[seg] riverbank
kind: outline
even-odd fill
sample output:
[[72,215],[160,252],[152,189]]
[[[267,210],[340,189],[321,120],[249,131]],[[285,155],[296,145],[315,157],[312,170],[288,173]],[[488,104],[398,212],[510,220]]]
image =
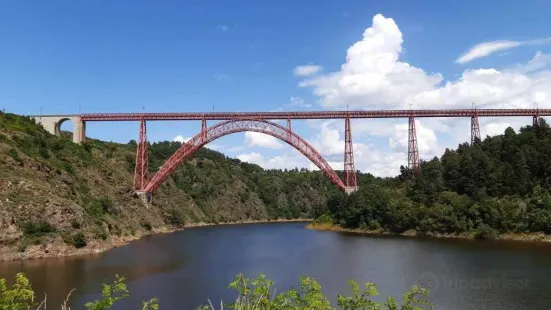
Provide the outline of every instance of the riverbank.
[[300,222],[312,222],[312,219],[299,218],[297,219],[283,219],[261,220],[253,220],[235,221],[219,223],[205,223],[203,222],[186,224],[184,227],[186,228],[199,227],[208,226],[229,225],[250,224],[254,224],[277,223]]
[[[457,235],[458,234],[449,234],[433,233],[421,234],[413,230],[409,230],[400,234],[377,230],[369,230],[344,228],[335,224],[319,223],[314,223],[312,222],[305,227],[308,229],[323,231],[343,232],[366,235],[393,236],[416,237],[422,236],[425,237],[449,239],[469,239],[473,240],[476,239],[474,232],[468,232]],[[492,240],[526,241],[531,242],[551,242],[551,235],[546,235],[543,233],[507,233],[498,235]]]
[[134,235],[124,236],[111,236],[106,240],[88,240],[86,247],[78,249],[73,246],[66,243],[59,237],[44,240],[43,244],[33,245],[29,245],[24,252],[19,251],[16,247],[0,246],[0,261],[35,259],[73,256],[98,254],[114,248],[126,245],[131,242],[150,235],[171,233],[189,228],[210,226],[267,223],[304,222],[311,222],[311,219],[285,219],[263,220],[253,220],[235,221],[219,223],[207,223],[203,222],[186,224],[182,227],[167,226],[155,227],[146,232],[138,231]]

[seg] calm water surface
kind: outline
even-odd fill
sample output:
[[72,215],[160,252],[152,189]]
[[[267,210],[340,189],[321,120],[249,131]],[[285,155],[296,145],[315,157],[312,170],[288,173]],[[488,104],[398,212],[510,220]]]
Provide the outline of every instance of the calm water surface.
[[239,271],[252,278],[261,273],[276,281],[276,288],[280,291],[298,284],[299,275],[313,276],[321,283],[324,291],[334,300],[338,292],[349,293],[346,281],[352,279],[362,282],[371,281],[376,283],[382,296],[391,295],[399,297],[402,292],[413,284],[420,284],[431,288],[431,302],[439,309],[551,309],[551,245],[534,243],[444,240],[390,237],[370,237],[331,232],[321,232],[304,229],[304,223],[277,223],[193,228],[171,234],[151,236],[122,247],[94,256],[0,263],[0,277],[12,277],[16,273],[22,271],[28,274],[34,286],[40,293],[47,292],[50,308],[58,309],[60,302],[72,288],[77,288],[72,297],[72,309],[81,309],[84,302],[99,296],[100,283],[113,280],[115,272],[126,277],[132,297],[116,309],[137,309],[141,300],[156,296],[161,299],[161,309],[193,309],[211,299],[215,305],[222,299],[229,302],[235,295],[226,287]]

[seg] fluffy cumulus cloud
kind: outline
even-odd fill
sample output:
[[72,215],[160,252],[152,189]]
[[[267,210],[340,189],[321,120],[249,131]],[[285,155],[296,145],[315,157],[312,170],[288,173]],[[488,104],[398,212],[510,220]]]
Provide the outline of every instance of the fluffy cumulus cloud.
[[245,143],[250,146],[257,146],[264,147],[272,149],[279,149],[283,147],[283,144],[277,139],[269,135],[261,133],[255,132],[246,132],[245,135]]
[[[416,131],[416,135],[418,146],[418,151],[426,157],[432,157],[436,155],[439,155],[434,147],[437,142],[437,138],[435,132],[425,126],[418,120],[415,121]],[[409,123],[399,124],[394,125],[394,133],[389,138],[389,146],[394,150],[405,154],[408,150],[409,138]]]
[[317,65],[303,65],[295,67],[294,71],[294,75],[299,76],[308,76],[316,74],[322,70],[322,67]]
[[328,108],[343,108],[346,104],[351,109],[383,107],[389,108],[406,107],[409,103],[409,97],[413,94],[431,90],[441,83],[443,77],[439,74],[428,74],[422,70],[399,60],[399,56],[402,50],[402,34],[394,21],[379,14],[373,18],[373,26],[365,30],[363,34],[363,39],[352,45],[347,51],[346,60],[339,71],[315,77],[301,82],[300,86],[313,88],[314,94],[320,97],[322,106]]
[[331,122],[324,122],[321,126],[319,134],[315,138],[312,144],[317,151],[326,156],[332,156],[343,155],[344,147],[344,137],[341,138],[341,134],[337,128],[333,127]]
[[303,156],[296,151],[292,151],[275,157],[267,158],[261,154],[256,152],[246,153],[240,154],[236,156],[239,160],[246,162],[257,164],[267,169],[292,169],[296,168],[309,167],[309,163],[308,159]]
[[184,143],[190,140],[190,138],[185,138],[185,137],[181,135],[176,135],[178,136],[174,137],[172,141],[177,142]]

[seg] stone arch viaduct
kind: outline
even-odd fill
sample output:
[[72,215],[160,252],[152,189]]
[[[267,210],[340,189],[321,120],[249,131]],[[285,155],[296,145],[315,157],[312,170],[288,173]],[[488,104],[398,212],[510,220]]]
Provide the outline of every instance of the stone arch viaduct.
[[31,116],[35,121],[36,123],[41,124],[46,131],[57,136],[61,136],[61,126],[64,122],[68,121],[72,123],[73,127],[73,136],[72,140],[76,143],[81,143],[85,141],[86,133],[86,122],[81,119],[83,118],[79,115],[48,115],[46,116]]

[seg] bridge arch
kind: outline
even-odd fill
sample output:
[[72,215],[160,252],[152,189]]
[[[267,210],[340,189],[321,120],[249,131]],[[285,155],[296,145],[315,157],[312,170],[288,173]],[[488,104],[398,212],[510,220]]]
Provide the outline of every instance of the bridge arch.
[[54,124],[55,128],[54,129],[56,137],[57,136],[61,136],[61,127],[63,123],[69,122],[70,123],[72,127],[72,131],[70,132],[74,133],[76,128],[76,124],[73,121],[73,120],[67,117],[65,117],[60,119]]
[[328,163],[311,145],[299,136],[290,130],[276,123],[264,120],[239,119],[221,122],[208,128],[203,127],[202,131],[180,147],[163,165],[143,189],[144,192],[151,193],[157,189],[176,168],[197,151],[206,144],[224,136],[234,133],[249,131],[263,133],[272,136],[285,142],[293,147],[303,154],[319,168],[330,180],[333,183],[343,190],[345,189],[345,185]]
[[45,130],[54,135],[59,136],[61,135],[61,128],[62,124],[68,121],[72,124],[73,130],[73,142],[78,143],[84,142],[86,134],[86,122],[82,120],[80,116],[76,115],[51,115],[47,116],[31,116],[37,123],[42,125]]

